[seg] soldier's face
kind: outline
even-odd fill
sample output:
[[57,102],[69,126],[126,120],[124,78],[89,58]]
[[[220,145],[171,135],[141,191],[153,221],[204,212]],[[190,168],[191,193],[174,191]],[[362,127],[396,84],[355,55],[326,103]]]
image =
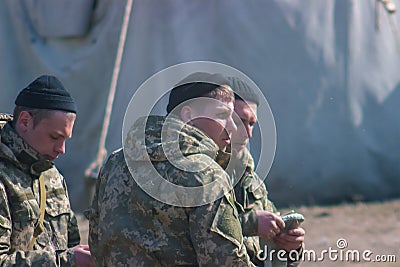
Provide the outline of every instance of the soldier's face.
[[234,116],[237,129],[232,136],[232,149],[239,151],[243,150],[246,146],[250,138],[252,138],[252,134],[254,125],[257,121],[257,104],[251,102],[247,102],[240,100],[236,100],[234,106],[234,110],[237,116]]
[[44,118],[35,125],[34,125],[32,116],[24,110],[20,115],[17,122],[20,136],[35,150],[48,160],[52,161],[57,158],[59,154],[65,154],[65,142],[67,138],[71,138],[75,119],[75,115],[66,113],[61,111],[55,111],[51,116]]
[[208,98],[207,100],[198,102],[192,105],[191,115],[191,119],[190,123],[194,126],[198,128],[208,135],[218,146],[220,150],[225,151],[226,147],[231,143],[231,136],[232,132],[236,131],[236,126],[233,121],[232,116],[234,108],[233,102],[226,102],[220,101],[216,99]]

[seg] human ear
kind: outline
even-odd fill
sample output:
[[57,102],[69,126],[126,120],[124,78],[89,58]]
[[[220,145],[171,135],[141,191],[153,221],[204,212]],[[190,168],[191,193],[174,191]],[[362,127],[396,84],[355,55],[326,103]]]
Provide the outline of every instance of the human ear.
[[33,119],[30,113],[26,111],[21,111],[18,118],[17,117],[16,125],[20,131],[21,130],[23,132],[27,131],[30,126],[33,122]]
[[185,122],[188,123],[192,120],[193,112],[192,108],[189,106],[184,106],[181,108],[180,115],[181,119]]

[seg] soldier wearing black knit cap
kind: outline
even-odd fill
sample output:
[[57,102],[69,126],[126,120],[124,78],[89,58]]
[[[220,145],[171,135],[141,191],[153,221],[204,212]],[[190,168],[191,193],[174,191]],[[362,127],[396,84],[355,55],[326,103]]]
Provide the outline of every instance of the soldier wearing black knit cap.
[[76,218],[70,206],[65,179],[58,171],[52,161],[65,152],[65,140],[71,138],[77,110],[75,102],[59,80],[55,77],[44,75],[36,79],[20,92],[15,101],[16,106],[14,110],[13,121],[7,122],[0,131],[0,244],[0,266],[93,266],[88,245],[79,245],[80,237]]
[[111,155],[100,172],[89,216],[89,242],[93,257],[98,266],[148,266],[254,266],[250,261],[243,243],[242,231],[238,216],[240,208],[235,205],[231,179],[221,166],[229,162],[229,155],[224,152],[230,143],[231,132],[236,130],[232,117],[234,102],[233,92],[227,85],[226,79],[220,74],[197,72],[188,76],[171,90],[167,108],[168,116],[146,116],[135,121],[126,136],[124,147]]
[[[257,110],[260,103],[260,99],[255,90],[248,84],[241,79],[236,77],[228,77],[229,84],[235,94],[235,102],[234,109],[237,116],[235,122],[237,126],[237,130],[232,134],[232,148],[237,153],[232,153],[234,160],[235,169],[241,169],[234,174],[241,174],[236,178],[239,180],[234,189],[237,202],[243,206],[245,212],[240,214],[244,238],[244,243],[253,262],[260,266],[265,265],[260,260],[260,256],[264,249],[263,243],[267,242],[269,248],[285,251],[288,255],[292,250],[297,250],[297,255],[301,255],[305,232],[302,228],[292,229],[285,233],[283,231],[284,227],[284,223],[276,209],[274,204],[269,199],[265,184],[255,171],[254,161],[247,147],[247,143],[252,137],[253,128],[257,121]],[[284,265],[290,267],[298,266],[299,262],[291,258],[286,255]],[[281,260],[275,257],[274,262]]]

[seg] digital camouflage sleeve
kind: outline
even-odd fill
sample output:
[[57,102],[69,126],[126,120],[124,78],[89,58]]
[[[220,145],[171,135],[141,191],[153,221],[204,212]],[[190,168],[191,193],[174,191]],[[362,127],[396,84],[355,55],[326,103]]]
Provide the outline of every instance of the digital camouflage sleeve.
[[[234,189],[236,197],[236,201],[243,207],[244,211],[240,216],[241,224],[243,231],[245,245],[251,260],[259,265],[262,264],[256,257],[260,250],[264,250],[266,245],[270,243],[265,240],[261,240],[258,236],[258,222],[256,212],[256,210],[263,210],[273,212],[278,212],[273,202],[268,199],[268,192],[264,182],[256,173],[254,169],[254,161],[249,151],[246,149],[240,160],[246,159],[247,160],[240,162],[246,166],[241,177],[235,186]],[[286,266],[291,267],[299,266],[299,262],[292,262],[289,259]]]

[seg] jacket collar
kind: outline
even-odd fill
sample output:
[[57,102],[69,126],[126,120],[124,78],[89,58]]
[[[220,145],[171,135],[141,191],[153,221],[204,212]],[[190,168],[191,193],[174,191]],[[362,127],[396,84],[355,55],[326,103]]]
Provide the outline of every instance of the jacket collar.
[[42,172],[47,170],[53,167],[55,165],[50,161],[45,159],[35,150],[30,146],[20,137],[11,124],[12,123],[7,123],[1,131],[0,139],[0,143],[4,144],[7,147],[1,146],[3,156],[16,165],[25,170],[29,170],[33,175],[38,175]]

